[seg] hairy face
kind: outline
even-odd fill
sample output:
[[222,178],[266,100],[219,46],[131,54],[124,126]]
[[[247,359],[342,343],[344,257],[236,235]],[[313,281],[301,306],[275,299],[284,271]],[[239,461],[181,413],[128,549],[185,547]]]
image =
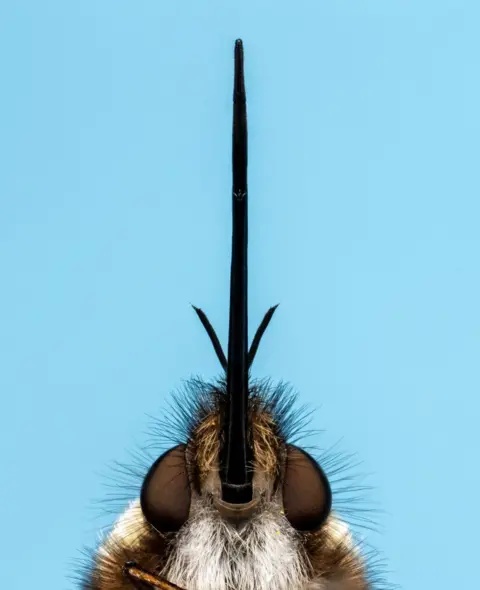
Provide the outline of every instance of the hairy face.
[[139,503],[135,500],[122,515],[96,553],[96,565],[83,587],[98,590],[133,590],[132,584],[122,573],[123,563],[132,560],[138,561],[160,576],[188,590],[365,590],[370,588],[365,579],[363,562],[346,525],[335,516],[330,515],[320,534],[310,535],[306,538],[296,532],[285,518],[279,506],[273,503],[263,506],[261,511],[240,530],[225,522],[211,505],[200,502],[192,517],[175,537],[169,552],[144,518]]
[[251,590],[362,590],[367,589],[362,560],[346,525],[335,517],[331,515],[323,528],[321,537],[317,535],[317,546],[310,544],[311,554],[304,538],[296,532],[286,519],[280,506],[273,502],[266,506],[240,530],[226,523],[211,506],[201,505],[179,535],[174,549],[161,573],[165,578],[189,590],[230,590],[234,589]]
[[[155,575],[187,590],[370,590],[374,587],[368,580],[364,558],[345,524],[332,512],[325,514],[322,508],[325,498],[324,482],[316,467],[302,450],[287,444],[287,433],[292,431],[292,421],[285,412],[293,399],[260,389],[251,396],[249,420],[255,454],[253,482],[258,502],[249,517],[237,522],[226,515],[219,501],[218,454],[219,450],[217,396],[204,397],[205,404],[194,408],[198,420],[190,424],[186,444],[178,445],[155,462],[144,481],[148,490],[147,503],[135,500],[122,515],[94,555],[93,563],[83,584],[84,590],[133,590],[132,580],[123,574],[123,566],[132,560]],[[177,526],[173,533],[161,528],[165,523]],[[195,390],[195,400],[202,399]],[[163,517],[154,522],[155,515]]]
[[281,506],[271,503],[263,508],[239,530],[223,520],[218,512],[213,506],[199,502],[192,517],[178,535],[175,547],[162,573],[169,580],[189,590],[228,590],[235,588],[246,590],[294,590],[304,588],[309,578],[308,563],[298,536],[283,516]]

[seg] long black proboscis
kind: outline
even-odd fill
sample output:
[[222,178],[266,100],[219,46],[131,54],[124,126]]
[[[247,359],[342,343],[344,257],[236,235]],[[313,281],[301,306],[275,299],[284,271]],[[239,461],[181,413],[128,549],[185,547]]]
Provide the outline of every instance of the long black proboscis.
[[232,503],[244,503],[250,501],[252,496],[251,474],[249,467],[252,457],[252,452],[247,435],[248,376],[248,296],[247,267],[248,224],[247,155],[247,121],[243,45],[241,39],[235,42],[235,62],[233,106],[232,157],[233,178],[232,183],[232,246],[229,331],[227,377],[228,406],[225,413],[224,438],[220,459],[223,500]]
[[235,503],[247,503],[252,497],[251,467],[253,454],[247,431],[248,393],[248,375],[263,335],[277,307],[273,306],[268,310],[256,332],[251,346],[248,351],[248,275],[247,271],[248,223],[247,154],[247,122],[244,74],[243,45],[241,39],[235,42],[235,63],[233,107],[232,160],[233,175],[232,200],[232,245],[228,361],[217,336],[205,313],[200,309],[193,306],[209,336],[222,368],[226,371],[227,389],[227,398],[223,413],[222,444],[220,455],[220,473],[222,484],[222,497],[224,501]]

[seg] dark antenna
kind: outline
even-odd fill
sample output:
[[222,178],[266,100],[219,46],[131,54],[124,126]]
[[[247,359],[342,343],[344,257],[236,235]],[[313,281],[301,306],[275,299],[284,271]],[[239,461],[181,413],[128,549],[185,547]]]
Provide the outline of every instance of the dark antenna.
[[254,453],[248,440],[247,420],[248,404],[248,385],[249,369],[253,361],[262,337],[277,306],[270,308],[267,312],[255,335],[250,350],[248,348],[248,228],[247,145],[248,136],[247,129],[246,97],[244,77],[244,57],[242,40],[238,39],[235,43],[235,62],[233,106],[232,155],[232,246],[228,356],[227,360],[217,336],[205,313],[197,307],[193,307],[209,336],[222,367],[226,371],[227,391],[227,403],[224,414],[223,434],[224,439],[220,454],[220,475],[222,483],[222,499],[227,502],[238,504],[249,502],[252,498],[251,465]]
[[222,367],[226,372],[227,368],[227,361],[224,353],[218,338],[214,329],[207,317],[205,313],[199,308],[193,305],[192,306],[197,314],[211,340],[215,351]]
[[271,320],[271,319],[279,304],[271,307],[266,313],[259,327],[258,328],[251,345],[248,355],[248,365],[249,369],[252,364],[259,346],[262,337]]

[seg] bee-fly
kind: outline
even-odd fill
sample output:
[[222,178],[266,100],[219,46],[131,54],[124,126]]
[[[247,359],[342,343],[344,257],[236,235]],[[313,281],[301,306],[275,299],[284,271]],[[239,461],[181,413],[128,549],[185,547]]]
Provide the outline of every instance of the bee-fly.
[[329,481],[321,465],[303,449],[292,444],[292,398],[282,386],[272,387],[269,382],[251,380],[250,372],[260,341],[277,307],[268,310],[249,347],[247,327],[247,123],[242,40],[236,40],[233,104],[233,185],[232,196],[233,218],[228,355],[224,354],[218,338],[205,313],[200,308],[194,308],[207,332],[223,370],[223,377],[212,383],[191,380],[187,406],[177,403],[176,422],[185,425],[185,439],[159,457],[149,468],[143,479],[139,499],[130,504],[96,551],[83,579],[83,588],[90,590],[128,590],[132,587],[197,590],[368,590],[373,588],[367,572],[366,561],[347,526],[332,510],[332,494]]

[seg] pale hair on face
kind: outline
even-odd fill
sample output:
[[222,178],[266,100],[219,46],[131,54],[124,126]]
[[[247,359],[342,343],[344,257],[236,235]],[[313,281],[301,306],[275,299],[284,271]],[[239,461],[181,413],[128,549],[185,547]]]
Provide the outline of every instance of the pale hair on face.
[[[342,578],[335,580],[325,578],[319,571],[314,572],[299,534],[290,524],[283,514],[280,506],[273,502],[264,505],[257,515],[241,530],[236,529],[221,518],[218,512],[207,502],[200,498],[187,524],[177,533],[171,554],[160,573],[164,578],[188,590],[363,590],[366,586]],[[118,546],[134,552],[140,548],[150,527],[144,518],[138,500],[131,503],[117,521],[109,535],[102,539],[98,555],[108,560],[113,557]],[[343,554],[350,554],[353,559],[361,560],[354,540],[347,525],[334,514],[330,514],[324,526],[323,547],[326,552],[335,552],[341,546]],[[115,584],[104,588],[131,587]]]
[[[287,521],[280,506],[270,503],[240,531],[223,520],[215,509],[206,503],[201,503],[197,508],[194,515],[180,532],[173,552],[161,574],[170,581],[188,590],[230,590],[234,588],[244,590],[302,590],[306,589],[333,590],[333,586],[320,578],[312,580],[312,571],[298,534]],[[333,541],[338,542],[340,535],[343,542],[351,542],[347,526],[332,517],[329,524]]]
[[297,535],[281,512],[281,506],[271,505],[263,510],[240,531],[224,521],[214,508],[205,503],[197,508],[193,517],[179,533],[175,548],[162,573],[167,579],[189,590],[228,590],[235,588],[246,590],[301,590],[308,582],[308,567]]

